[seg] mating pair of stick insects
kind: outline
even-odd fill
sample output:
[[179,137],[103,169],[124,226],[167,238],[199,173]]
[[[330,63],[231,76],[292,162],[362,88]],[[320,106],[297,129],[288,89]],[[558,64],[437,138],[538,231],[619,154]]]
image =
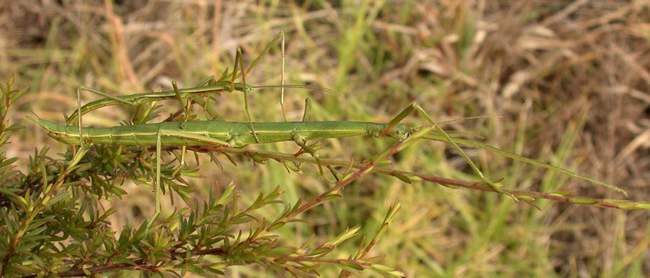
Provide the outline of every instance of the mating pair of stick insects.
[[[253,144],[266,144],[287,141],[293,141],[316,159],[320,173],[324,176],[323,168],[314,149],[307,144],[307,140],[360,136],[389,137],[403,141],[423,127],[410,127],[400,124],[405,117],[414,111],[418,111],[434,129],[421,138],[449,142],[468,163],[480,180],[498,192],[503,193],[499,186],[485,176],[458,145],[481,148],[518,160],[542,167],[562,172],[568,175],[600,184],[624,193],[621,189],[598,180],[576,174],[567,170],[486,145],[474,141],[450,137],[419,105],[412,103],[387,123],[344,121],[323,121],[317,122],[308,120],[310,102],[306,100],[304,119],[298,122],[285,122],[252,122],[248,105],[248,92],[254,88],[277,87],[282,88],[281,107],[284,116],[284,88],[303,86],[284,85],[284,35],[281,31],[264,49],[248,68],[244,71],[241,50],[237,50],[233,72],[226,69],[220,78],[211,77],[193,88],[181,89],[172,81],[173,90],[120,96],[114,96],[91,88],[80,86],[77,91],[77,109],[66,121],[64,125],[41,119],[35,120],[53,138],[64,143],[73,145],[98,144],[156,147],[156,214],[160,213],[161,161],[161,146],[181,146],[184,154],[186,147],[212,145],[234,147],[238,148]],[[139,105],[166,99],[177,99],[182,105],[183,120],[98,128],[82,127],[82,116],[99,108],[119,104]],[[201,105],[207,113],[216,118],[216,113],[209,104],[210,94],[219,93],[225,91],[230,92],[239,91],[244,93],[245,107],[248,122],[211,121],[190,121],[190,109],[193,102]],[[282,83],[278,86],[251,86],[246,83],[246,77],[262,58],[281,37],[282,39]],[[81,90],[95,93],[105,97],[81,106],[80,101]],[[241,76],[241,83],[234,82]],[[200,97],[208,95],[205,101]]]

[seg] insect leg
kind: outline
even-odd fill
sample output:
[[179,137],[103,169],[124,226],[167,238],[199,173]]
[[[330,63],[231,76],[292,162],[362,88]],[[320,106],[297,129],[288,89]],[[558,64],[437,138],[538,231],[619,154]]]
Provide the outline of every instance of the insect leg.
[[[294,135],[294,140],[303,150],[311,155],[316,161],[319,171],[320,175],[324,178],[329,182],[333,182],[325,176],[321,161],[319,155],[317,154],[317,150],[307,144],[307,140],[299,133]],[[305,102],[305,109],[302,120],[304,122],[309,121],[309,117],[311,105],[311,99],[306,97]]]
[[[242,72],[242,77],[243,89],[245,104],[245,109],[251,130],[256,141],[256,143],[260,143],[260,141],[255,131],[250,113],[249,109],[248,100],[248,89],[246,85],[245,76],[246,75],[243,71],[243,61],[241,57],[241,49],[239,48],[238,47],[237,56],[239,56],[239,61]],[[237,76],[234,73],[233,77]],[[233,84],[232,82],[231,85],[231,89],[233,85]],[[232,81],[233,82],[234,82],[234,77]]]
[[[191,104],[191,100],[186,100],[186,102],[184,103],[179,91],[177,85],[176,81],[172,81],[172,85],[177,98],[181,105],[183,110],[184,116],[183,122],[181,123],[180,128],[183,129],[186,123],[190,116],[190,112],[189,111]],[[183,145],[181,149],[181,160],[179,165],[175,171],[173,175],[174,177],[185,163],[185,159],[186,149],[187,146]]]
[[251,64],[248,68],[243,74],[244,77],[248,75],[252,70],[259,62],[263,56],[267,53],[280,38],[282,38],[281,43],[282,68],[281,71],[281,103],[280,101],[283,117],[286,122],[287,120],[284,105],[285,83],[285,39],[284,32],[280,31],[266,46],[258,56]]
[[161,130],[159,125],[158,129],[156,143],[156,184],[154,188],[155,194],[155,216],[159,215],[161,208],[160,200],[162,187],[161,182],[161,153],[162,145]]
[[172,86],[175,93],[175,95],[177,99],[180,103],[183,110],[184,115],[184,119],[182,124],[181,125],[181,129],[183,128],[188,119],[190,115],[189,110],[190,101],[188,100],[184,101],[180,94],[177,84],[175,80],[172,81]]
[[211,83],[214,83],[216,77],[213,75],[210,76],[200,82],[196,87],[202,87],[208,85],[214,85]]
[[82,90],[94,93],[117,101],[135,106],[135,103],[134,103],[130,101],[119,98],[95,89],[84,86],[78,86],[77,89],[77,109],[79,133],[80,146],[83,146],[82,126],[81,107],[80,92]]
[[132,105],[136,105],[136,104],[130,101],[123,99],[119,97],[113,96],[102,91],[91,88],[84,86],[79,86],[77,91],[82,90],[94,93],[123,103]]
[[[223,146],[231,146],[228,142],[221,140],[200,135],[196,135],[181,131],[167,130],[159,128],[157,133],[156,148],[156,186],[154,189],[156,193],[156,216],[160,211],[160,198],[163,191],[163,186],[161,182],[161,165],[162,137],[165,136],[181,138],[204,143]],[[184,148],[187,146],[183,145],[182,147]]]
[[[203,109],[203,111],[207,118],[212,120],[216,120],[220,118],[219,114],[218,114],[210,104],[210,101],[213,95],[209,93],[204,101],[199,95],[191,95],[190,97],[192,101],[200,105]],[[201,81],[195,88],[198,88],[206,86],[212,86],[216,85],[224,80],[228,74],[229,70],[227,66],[225,70],[222,74],[219,79],[216,79],[216,76],[213,75]],[[192,106],[188,105],[188,109]]]
[[224,71],[220,77],[219,79],[213,79],[209,84],[213,85],[214,84],[220,83],[225,81],[228,75],[229,69],[227,66]]
[[[188,100],[184,103],[179,91],[177,85],[176,81],[172,81],[172,85],[177,98],[179,101],[182,107],[184,115],[184,119],[180,126],[182,130],[183,129],[187,121],[190,117],[190,109],[192,104],[191,99]],[[181,160],[179,165],[174,172],[173,176],[175,176],[180,170],[183,165],[185,165],[185,158],[187,146],[183,145],[181,149]],[[208,95],[208,101],[210,97]]]
[[282,64],[281,75],[281,101],[280,103],[283,116],[285,123],[287,120],[284,105],[285,84],[285,39],[284,34],[285,33],[281,32],[277,35],[281,36],[280,35],[282,36],[281,47]]
[[[425,118],[429,122],[438,129],[448,142],[452,144],[452,145],[468,163],[475,173],[475,174],[479,176],[481,180],[487,184],[499,193],[505,193],[500,187],[495,184],[484,176],[483,174],[473,162],[465,153],[448,134],[441,128],[438,125],[431,117],[428,113],[417,104],[413,103],[406,108],[395,117],[389,121],[388,126],[384,132],[382,132],[380,136],[384,136],[387,134],[400,122],[409,114],[414,111],[419,111]],[[515,200],[518,200],[513,194],[506,193]]]
[[80,97],[80,93],[81,87],[78,87],[77,90],[77,110],[79,117],[78,115],[79,142],[80,147],[83,147],[82,130],[82,123]]
[[281,30],[271,41],[262,51],[258,56],[251,64],[247,70],[246,69],[245,75],[248,75],[256,65],[261,59],[271,48],[274,43],[281,37],[283,38],[282,43],[284,46],[284,34]]
[[305,101],[305,109],[303,115],[302,122],[306,122],[309,121],[309,117],[311,108],[311,100],[310,98],[306,98]]
[[[181,131],[162,130],[161,136],[171,136],[190,140],[208,144],[224,146],[230,146],[229,143],[222,140],[217,139],[200,135],[191,134]],[[178,168],[174,170],[173,176],[175,176],[180,169],[181,165],[184,165],[185,154],[187,146],[182,144],[181,149],[182,147],[181,164]]]
[[304,151],[308,153],[315,159],[318,166],[319,171],[320,175],[328,181],[328,182],[333,183],[330,179],[325,176],[320,157],[317,153],[316,150],[306,144],[306,140],[302,135],[298,134],[296,134],[295,136],[294,134],[294,139],[295,143],[301,147]]
[[196,135],[181,131],[167,130],[161,130],[161,136],[175,137],[180,138],[187,139],[193,141],[209,144],[222,146],[226,146],[230,147],[229,143],[225,141],[201,135]]

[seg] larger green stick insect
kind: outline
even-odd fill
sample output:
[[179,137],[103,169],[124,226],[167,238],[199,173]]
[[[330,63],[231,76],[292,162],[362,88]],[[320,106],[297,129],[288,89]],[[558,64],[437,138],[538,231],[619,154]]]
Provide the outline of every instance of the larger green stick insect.
[[[261,144],[288,141],[294,141],[318,160],[313,150],[306,144],[307,140],[358,136],[391,137],[398,140],[404,140],[419,129],[399,124],[408,114],[414,111],[419,111],[436,128],[439,133],[432,133],[422,138],[448,142],[453,145],[466,160],[482,181],[491,186],[498,192],[503,192],[499,187],[485,177],[458,145],[456,141],[464,145],[483,148],[508,157],[546,168],[556,170],[572,176],[600,184],[624,193],[624,191],[612,185],[587,177],[576,174],[564,169],[537,161],[472,141],[460,139],[453,139],[433,121],[431,117],[417,104],[412,104],[406,108],[388,123],[357,122],[345,121],[313,122],[281,122],[253,123],[254,129],[247,123],[219,121],[204,121],[168,122],[99,128],[88,128],[80,129],[74,126],[66,126],[43,120],[37,120],[38,124],[46,130],[51,137],[66,144],[79,145],[86,143],[118,145],[156,146],[157,154],[157,170],[156,185],[160,186],[160,170],[161,160],[160,155],[162,146],[199,146],[212,145],[234,147],[242,147],[252,144]],[[256,139],[254,133],[258,133]]]

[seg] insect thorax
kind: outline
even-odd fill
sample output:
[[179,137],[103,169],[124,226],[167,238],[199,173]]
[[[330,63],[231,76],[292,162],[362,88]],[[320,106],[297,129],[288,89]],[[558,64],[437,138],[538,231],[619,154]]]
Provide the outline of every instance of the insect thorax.
[[412,132],[411,128],[407,127],[403,125],[396,125],[387,135],[387,136],[400,140],[402,140],[406,139],[410,136]]
[[[403,140],[409,137],[411,133],[411,129],[405,126],[401,125],[397,125],[389,132],[384,136],[386,136],[400,140]],[[368,133],[375,137],[380,137],[388,127],[388,124],[376,124],[372,123],[368,128]]]

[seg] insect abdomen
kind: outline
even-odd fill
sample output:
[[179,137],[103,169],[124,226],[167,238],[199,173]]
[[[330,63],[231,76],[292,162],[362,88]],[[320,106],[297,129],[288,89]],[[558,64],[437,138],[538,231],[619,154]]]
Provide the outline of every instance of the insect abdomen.
[[[196,136],[207,137],[229,142],[235,146],[243,146],[257,143],[254,137],[249,123],[243,122],[199,121],[184,122],[169,122],[100,128],[87,127],[82,129],[82,137],[85,142],[97,144],[126,145],[155,146],[160,132],[160,139],[163,146],[193,146],[210,145],[205,142],[183,137],[185,133],[189,137]],[[285,141],[291,141],[298,137],[308,140],[369,135],[373,135],[383,129],[386,125],[363,122],[333,122],[295,122],[253,123],[259,143],[271,143]],[[65,126],[43,121],[42,126],[49,131],[51,136],[60,141],[70,144],[79,144],[79,130],[77,126]]]

